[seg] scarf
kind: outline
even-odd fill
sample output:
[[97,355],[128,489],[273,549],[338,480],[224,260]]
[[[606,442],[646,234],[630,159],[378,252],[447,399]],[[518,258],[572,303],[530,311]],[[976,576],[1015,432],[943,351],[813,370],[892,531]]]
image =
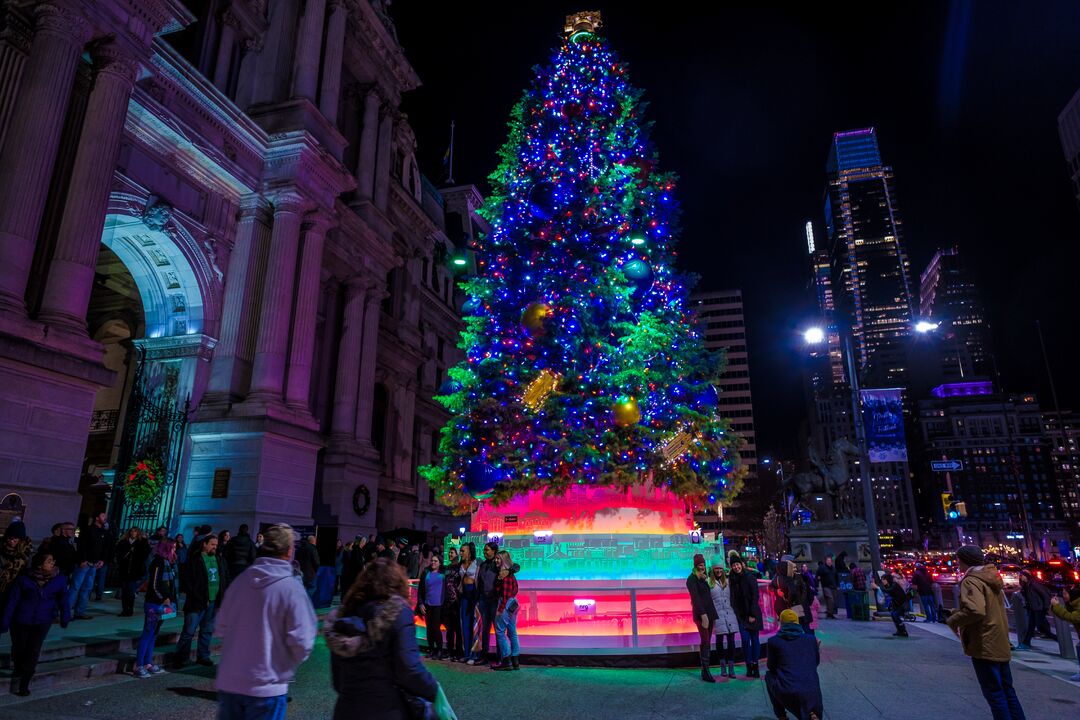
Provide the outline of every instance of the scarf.
[[50,572],[45,572],[41,566],[30,570],[27,573],[36,584],[40,587],[42,587],[58,575],[58,569],[54,567]]
[[799,623],[783,623],[778,633],[778,636],[786,640],[794,639],[805,634],[805,631]]

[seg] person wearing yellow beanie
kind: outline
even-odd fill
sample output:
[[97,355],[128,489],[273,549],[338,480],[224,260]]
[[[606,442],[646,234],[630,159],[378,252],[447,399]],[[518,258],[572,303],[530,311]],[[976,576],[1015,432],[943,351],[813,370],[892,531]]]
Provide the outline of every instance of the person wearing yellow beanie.
[[789,608],[780,612],[781,629],[767,641],[767,670],[764,681],[776,718],[786,718],[789,712],[800,718],[811,718],[817,720],[823,717],[823,700],[817,670],[820,660],[819,646],[815,636],[805,632],[797,613]]

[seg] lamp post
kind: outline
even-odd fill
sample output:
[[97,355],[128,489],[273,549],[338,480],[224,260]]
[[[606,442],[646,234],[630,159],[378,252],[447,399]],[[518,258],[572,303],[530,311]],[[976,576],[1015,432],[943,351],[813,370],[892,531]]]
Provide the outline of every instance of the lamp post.
[[[876,514],[865,431],[862,415],[862,408],[858,375],[854,360],[850,336],[845,334],[843,338],[843,349],[848,375],[856,443],[859,450],[860,481],[862,485],[865,521],[867,526],[873,576],[877,578],[877,573],[881,568],[881,555],[876,518]],[[818,345],[826,341],[826,332],[820,327],[811,327],[804,332],[804,340],[809,345]]]

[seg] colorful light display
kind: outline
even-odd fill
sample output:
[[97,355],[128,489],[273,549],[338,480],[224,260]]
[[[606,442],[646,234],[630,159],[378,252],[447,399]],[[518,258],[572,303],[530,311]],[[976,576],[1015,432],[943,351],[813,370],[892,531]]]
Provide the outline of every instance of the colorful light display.
[[[684,310],[687,288],[673,267],[678,210],[673,173],[660,171],[638,89],[630,85],[626,68],[597,31],[599,21],[578,20],[514,109],[498,169],[490,176],[493,190],[482,211],[493,230],[472,243],[478,274],[461,281],[468,298],[463,309],[465,326],[460,344],[467,359],[449,371],[450,380],[438,398],[453,414],[441,435],[439,462],[420,471],[442,501],[466,512],[480,495],[502,504],[530,490],[562,495],[577,486],[630,488],[648,480],[671,490],[677,498],[692,500],[736,492],[742,477],[736,468],[717,475],[714,462],[737,458],[737,440],[716,413],[717,395],[712,382],[722,370],[722,358],[707,351]],[[689,441],[672,445],[669,438],[682,430]]]

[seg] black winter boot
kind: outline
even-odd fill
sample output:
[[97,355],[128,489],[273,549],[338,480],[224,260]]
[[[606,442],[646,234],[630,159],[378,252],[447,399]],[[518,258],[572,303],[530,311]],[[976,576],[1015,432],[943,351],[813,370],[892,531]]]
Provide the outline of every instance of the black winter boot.
[[712,675],[710,671],[709,666],[703,662],[701,666],[701,677],[702,681],[710,683],[715,683],[716,681]]
[[759,663],[755,662],[752,666],[752,671],[753,673],[752,677],[756,678],[760,678]]
[[735,667],[733,661],[727,661],[727,670],[726,677],[733,679],[736,677],[735,672]]
[[516,671],[520,669],[519,656],[511,656],[512,669]]

